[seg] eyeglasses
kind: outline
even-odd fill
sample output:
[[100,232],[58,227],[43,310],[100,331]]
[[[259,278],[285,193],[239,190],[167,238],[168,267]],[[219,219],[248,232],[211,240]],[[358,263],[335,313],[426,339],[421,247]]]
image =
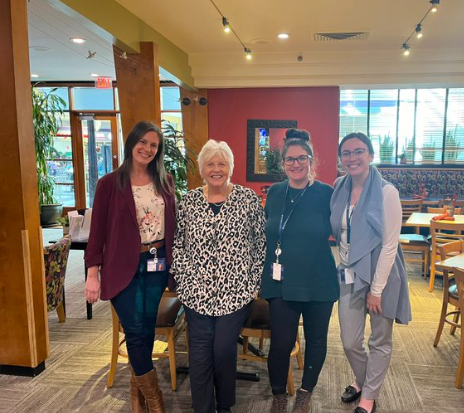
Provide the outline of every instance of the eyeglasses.
[[297,161],[299,165],[303,165],[307,164],[310,159],[312,159],[312,156],[308,155],[302,155],[296,158],[294,157],[290,157],[290,156],[283,159],[285,165],[289,166],[293,165],[295,161]]
[[362,156],[366,151],[366,149],[364,148],[359,148],[352,151],[343,151],[341,154],[341,158],[345,159],[349,159],[352,154],[354,158],[358,158]]

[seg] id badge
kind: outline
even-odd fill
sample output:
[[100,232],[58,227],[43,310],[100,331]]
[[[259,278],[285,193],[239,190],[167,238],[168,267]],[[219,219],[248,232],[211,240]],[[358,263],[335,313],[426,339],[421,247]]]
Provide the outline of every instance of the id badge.
[[354,282],[354,272],[353,268],[345,268],[340,270],[340,276],[341,282],[345,283],[346,285],[353,284]]
[[272,263],[271,268],[271,276],[273,280],[278,281],[282,281],[283,278],[284,266],[278,263]]
[[148,259],[147,262],[147,272],[158,272],[165,271],[166,267],[166,259],[164,258],[155,258],[153,259]]

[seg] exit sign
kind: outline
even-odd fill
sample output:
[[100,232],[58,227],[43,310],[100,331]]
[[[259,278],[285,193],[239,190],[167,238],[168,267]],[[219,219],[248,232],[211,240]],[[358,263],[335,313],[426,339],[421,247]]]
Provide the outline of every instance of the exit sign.
[[99,77],[97,78],[96,79],[96,88],[101,89],[111,89],[112,87],[112,82],[111,78],[107,77]]

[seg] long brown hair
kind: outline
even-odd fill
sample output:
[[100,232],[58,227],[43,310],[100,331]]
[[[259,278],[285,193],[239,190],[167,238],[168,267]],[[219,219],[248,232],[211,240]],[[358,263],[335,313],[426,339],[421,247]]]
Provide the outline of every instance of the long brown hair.
[[158,195],[163,192],[170,193],[174,190],[169,184],[168,177],[164,164],[164,154],[165,144],[164,137],[160,129],[155,123],[148,121],[141,121],[133,126],[127,137],[124,148],[124,160],[122,164],[116,171],[118,188],[122,190],[130,183],[130,176],[133,165],[133,160],[132,151],[136,144],[149,132],[155,132],[159,138],[159,143],[157,152],[153,160],[147,165],[147,172],[151,178]]

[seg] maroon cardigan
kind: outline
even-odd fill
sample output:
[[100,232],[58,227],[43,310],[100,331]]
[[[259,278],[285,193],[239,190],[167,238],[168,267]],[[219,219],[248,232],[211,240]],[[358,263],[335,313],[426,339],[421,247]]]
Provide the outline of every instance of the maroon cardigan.
[[[100,179],[97,185],[94,201],[90,233],[87,247],[85,253],[85,262],[87,267],[100,266],[101,284],[101,290],[100,299],[105,300],[111,299],[127,287],[135,274],[140,256],[141,238],[137,221],[135,204],[130,183],[122,191],[117,187],[116,173],[112,172]],[[172,249],[175,227],[175,195],[164,192],[162,195],[165,203],[165,241],[167,264],[170,265],[172,261]],[[175,285],[174,281],[170,275],[169,286],[172,290]],[[172,179],[169,175],[169,183],[174,186]]]

